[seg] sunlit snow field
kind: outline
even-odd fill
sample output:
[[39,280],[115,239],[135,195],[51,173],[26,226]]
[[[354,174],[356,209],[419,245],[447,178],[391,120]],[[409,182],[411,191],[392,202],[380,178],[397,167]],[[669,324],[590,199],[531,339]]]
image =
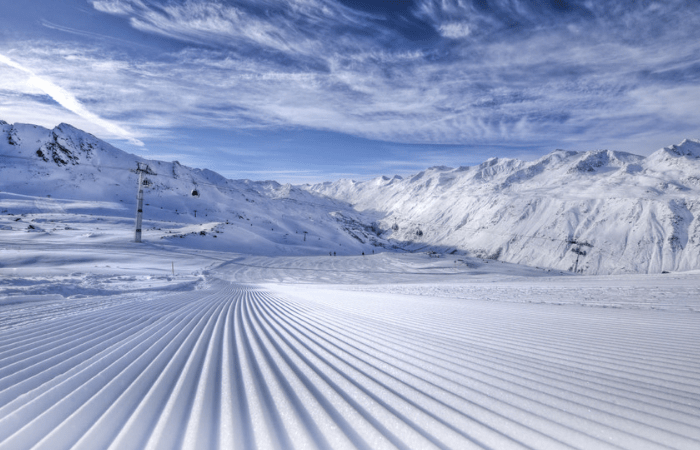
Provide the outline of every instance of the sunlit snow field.
[[273,248],[251,254],[216,251],[225,241],[239,238],[232,224],[144,221],[144,243],[133,243],[133,221],[125,211],[114,213],[114,204],[66,203],[4,195],[0,202],[0,273],[0,449],[290,448],[474,448],[699,449],[700,437],[700,271],[647,275],[585,276],[470,257],[379,251],[351,256],[278,256]]

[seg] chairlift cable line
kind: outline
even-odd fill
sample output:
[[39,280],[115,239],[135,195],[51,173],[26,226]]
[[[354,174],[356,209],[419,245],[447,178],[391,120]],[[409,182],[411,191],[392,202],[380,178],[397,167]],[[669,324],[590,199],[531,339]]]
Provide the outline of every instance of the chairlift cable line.
[[[226,191],[233,194],[239,194],[244,195],[242,190],[238,188],[202,181],[199,181],[191,183],[197,185],[204,185],[213,187],[220,191]],[[101,165],[99,166],[91,166],[98,169],[101,168],[106,168],[134,173],[136,170],[123,167],[119,167],[106,165]],[[30,161],[37,162],[37,160],[33,158],[10,155],[0,155],[0,161],[2,157],[4,157],[27,160]],[[152,176],[163,177],[175,180],[181,180],[181,178],[161,173],[155,174],[151,174]],[[275,198],[269,200],[290,201],[294,201],[293,199],[283,198],[273,199]],[[309,204],[320,207],[325,206],[318,203],[309,202]],[[327,197],[334,202],[338,202],[339,200]],[[257,191],[253,190],[256,194],[260,194]],[[229,181],[235,181],[234,179]]]

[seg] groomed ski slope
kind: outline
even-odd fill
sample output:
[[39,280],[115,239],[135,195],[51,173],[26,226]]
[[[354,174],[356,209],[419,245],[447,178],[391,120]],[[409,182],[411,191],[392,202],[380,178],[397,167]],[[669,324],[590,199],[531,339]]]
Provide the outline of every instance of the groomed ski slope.
[[[695,305],[678,306],[683,297],[700,292],[697,274],[644,277],[660,296],[680,299],[673,308],[629,297],[622,303],[581,306],[580,289],[595,283],[584,277],[557,277],[555,283],[561,305],[540,301],[541,292],[554,281],[515,273],[499,278],[477,270],[459,270],[421,255],[377,255],[364,258],[239,258],[208,272],[206,288],[175,293],[157,292],[0,304],[0,449],[42,448],[46,449],[297,448],[395,448],[676,449],[700,449],[700,318]],[[606,278],[619,300],[643,278]],[[453,290],[434,295],[439,286],[429,282],[451,280]],[[364,272],[368,285],[341,285],[358,277]],[[468,292],[478,287],[471,299],[449,293]]]

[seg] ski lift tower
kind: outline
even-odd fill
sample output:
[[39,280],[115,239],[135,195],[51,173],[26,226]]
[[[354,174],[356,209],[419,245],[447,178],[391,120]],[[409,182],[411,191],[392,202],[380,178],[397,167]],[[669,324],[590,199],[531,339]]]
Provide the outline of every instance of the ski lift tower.
[[135,171],[138,175],[137,208],[135,230],[135,237],[134,242],[141,243],[142,227],[143,199],[143,186],[149,183],[144,178],[144,174],[156,175],[147,164],[137,162],[137,168]]

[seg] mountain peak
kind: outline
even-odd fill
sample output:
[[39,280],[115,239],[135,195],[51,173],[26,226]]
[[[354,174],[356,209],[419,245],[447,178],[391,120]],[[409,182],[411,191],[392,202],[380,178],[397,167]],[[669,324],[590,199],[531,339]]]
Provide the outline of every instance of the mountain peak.
[[647,158],[648,162],[659,163],[666,162],[674,164],[678,164],[685,160],[692,159],[690,160],[700,159],[700,141],[693,139],[684,139],[680,144],[668,146],[656,151]]
[[81,133],[88,134],[88,133],[73,126],[73,125],[63,122],[62,122],[55,127],[57,129],[68,130],[72,130],[77,131]]
[[671,153],[673,153],[679,156],[687,156],[696,158],[700,158],[700,140],[690,139],[684,139],[678,146],[674,145],[665,148]]
[[574,166],[569,169],[568,173],[582,172],[595,172],[606,167],[609,168],[618,169],[630,163],[639,163],[643,161],[643,157],[629,153],[607,150],[595,150],[582,153],[582,157]]

